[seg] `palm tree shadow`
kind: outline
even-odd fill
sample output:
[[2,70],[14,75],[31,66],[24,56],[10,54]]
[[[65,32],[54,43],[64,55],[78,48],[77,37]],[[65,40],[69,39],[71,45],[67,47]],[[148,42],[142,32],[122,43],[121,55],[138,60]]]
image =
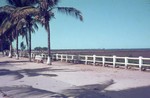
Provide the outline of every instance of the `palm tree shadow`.
[[17,80],[23,78],[24,76],[18,72],[17,71],[13,71],[6,69],[0,69],[0,76],[6,76],[4,75],[9,76],[10,76],[14,79],[12,80]]
[[49,98],[67,98],[65,95],[58,93],[50,91],[43,90],[35,88],[34,88],[31,86],[23,85],[19,85],[21,86],[15,86],[7,87],[9,86],[4,87],[0,87],[0,90],[9,98],[44,98],[42,97],[46,98],[44,97]]
[[76,70],[62,69],[53,69],[50,67],[46,67],[48,68],[42,68],[32,69],[28,69],[14,70],[4,69],[0,69],[0,76],[6,76],[4,75],[11,76],[12,76],[13,80],[17,80],[23,78],[25,74],[26,75],[29,77],[43,76],[50,77],[55,77],[59,75],[52,73],[50,72],[72,72]]
[[62,91],[64,92],[62,93],[69,97],[74,98],[109,98],[111,97],[107,96],[100,91],[102,91],[107,87],[113,84],[115,82],[113,80],[109,80],[107,81],[103,84],[94,84],[88,85],[80,86],[73,88]]
[[150,90],[150,86],[146,86],[142,87],[132,88],[129,89],[117,91],[107,91],[109,90],[105,91],[105,94],[112,97],[113,98],[150,98],[150,92],[149,94]]
[[[27,76],[32,77],[42,75],[43,76],[47,76],[54,77],[59,76],[57,74],[47,73],[48,72],[73,72],[77,70],[63,69],[53,69],[50,67],[46,67],[48,68],[43,68],[31,69],[27,69],[17,70],[17,72],[26,74]],[[47,74],[45,74],[46,71]]]
[[8,61],[4,61],[0,62],[0,64],[3,63],[7,64],[8,63],[21,63],[28,62],[30,61],[22,60],[17,60],[19,61],[15,60],[13,61],[11,60],[6,60]]
[[41,76],[39,75],[44,76],[55,77],[59,75],[55,74],[51,74],[51,73],[46,74],[42,72],[47,72],[51,70],[48,68],[38,68],[36,69],[27,69],[17,70],[18,73],[19,71],[19,73],[27,75],[29,77]]
[[125,90],[115,91],[114,90],[112,91],[106,90],[104,89],[112,85],[113,84],[114,84],[113,80],[108,80],[110,81],[106,81],[106,83],[102,84],[97,84],[87,85],[81,86],[74,88],[68,89],[63,91],[63,95],[64,94],[69,97],[74,98],[149,98],[150,96],[150,86],[139,87],[135,88],[130,88]]
[[59,76],[56,74],[46,74],[41,72],[47,71],[50,69],[43,68],[39,68],[37,69],[27,69],[17,70],[13,71],[8,69],[0,69],[0,76],[6,76],[6,77],[10,79],[8,80],[16,80],[20,79],[24,77],[24,75],[27,75],[29,77],[41,76],[40,75],[42,76],[53,77]]
[[[6,61],[1,61],[0,63],[0,67],[1,67],[14,66],[22,64],[26,64],[28,62],[30,61],[21,60],[23,61],[20,60],[18,62],[17,60],[13,61],[12,60],[8,60]],[[13,63],[14,63],[14,64],[13,65]]]

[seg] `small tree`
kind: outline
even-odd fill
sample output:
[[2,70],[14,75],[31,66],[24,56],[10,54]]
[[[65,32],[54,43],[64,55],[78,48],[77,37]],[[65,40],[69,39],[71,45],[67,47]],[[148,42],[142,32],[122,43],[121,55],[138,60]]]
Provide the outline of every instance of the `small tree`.
[[47,47],[43,47],[42,49],[43,51],[47,51],[49,49]]
[[34,50],[39,51],[43,50],[42,49],[42,47],[35,47]]

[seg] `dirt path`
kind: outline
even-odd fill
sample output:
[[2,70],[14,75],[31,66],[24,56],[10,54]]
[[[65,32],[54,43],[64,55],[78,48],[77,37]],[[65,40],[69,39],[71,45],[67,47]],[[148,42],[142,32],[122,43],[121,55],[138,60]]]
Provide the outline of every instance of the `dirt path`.
[[[47,66],[49,65],[44,64],[29,62],[28,63],[27,59],[22,58],[19,60],[15,60],[15,58],[0,57],[0,90],[6,94],[8,98],[149,98],[150,94],[150,72],[142,72],[133,70],[117,69],[96,66],[77,64],[73,64],[61,62],[53,62],[53,65]],[[0,98],[5,98],[7,97],[2,97],[4,93],[0,93]]]

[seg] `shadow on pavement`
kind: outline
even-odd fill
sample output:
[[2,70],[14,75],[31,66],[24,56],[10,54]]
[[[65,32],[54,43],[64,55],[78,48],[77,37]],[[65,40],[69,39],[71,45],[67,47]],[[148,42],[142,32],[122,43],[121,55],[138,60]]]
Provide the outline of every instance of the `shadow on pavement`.
[[127,90],[113,91],[109,91],[104,89],[106,88],[113,84],[113,82],[111,79],[110,81],[106,81],[106,83],[102,84],[94,84],[90,85],[80,86],[76,88],[68,89],[63,91],[63,94],[72,98],[150,98],[150,86],[141,87],[126,89]]
[[73,88],[62,91],[64,92],[62,93],[69,97],[72,98],[112,98],[108,96],[107,96],[100,91],[102,91],[107,87],[113,84],[114,83],[113,80],[109,80],[104,83],[102,84],[94,84],[88,85],[80,86]]
[[11,63],[19,63],[30,62],[26,60],[7,60],[5,61],[1,61],[0,64],[4,64]]
[[40,75],[44,76],[55,77],[59,75],[55,74],[47,74],[41,73],[47,71],[52,71],[48,68],[38,68],[36,69],[27,69],[17,70],[17,72],[26,74],[28,77],[40,76]]
[[[54,92],[43,90],[31,87],[32,86],[23,85],[19,85],[21,86],[17,86],[7,87],[8,86],[4,87],[0,87],[0,89],[7,97],[8,98],[67,98],[65,95]],[[2,93],[0,93],[1,97],[2,95]]]
[[150,98],[150,86],[144,86],[146,87],[141,87],[126,89],[127,90],[113,91],[105,91],[105,94],[111,96],[111,98]]
[[7,69],[0,69],[0,76],[7,76],[5,75],[10,76],[14,77],[13,78],[13,80],[17,80],[23,78],[24,76],[18,72],[16,71],[11,71]]

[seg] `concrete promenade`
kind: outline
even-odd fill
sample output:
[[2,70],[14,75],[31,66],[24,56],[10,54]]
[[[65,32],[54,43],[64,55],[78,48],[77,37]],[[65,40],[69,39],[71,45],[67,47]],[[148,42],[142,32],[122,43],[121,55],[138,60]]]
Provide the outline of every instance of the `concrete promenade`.
[[150,96],[150,72],[142,72],[135,70],[116,69],[104,67],[87,65],[78,64],[74,64],[62,62],[53,62],[53,65],[48,65],[40,63],[28,62],[28,59],[22,58],[18,60],[14,59],[16,58],[12,58],[4,57],[0,56],[0,98],[149,98]]

